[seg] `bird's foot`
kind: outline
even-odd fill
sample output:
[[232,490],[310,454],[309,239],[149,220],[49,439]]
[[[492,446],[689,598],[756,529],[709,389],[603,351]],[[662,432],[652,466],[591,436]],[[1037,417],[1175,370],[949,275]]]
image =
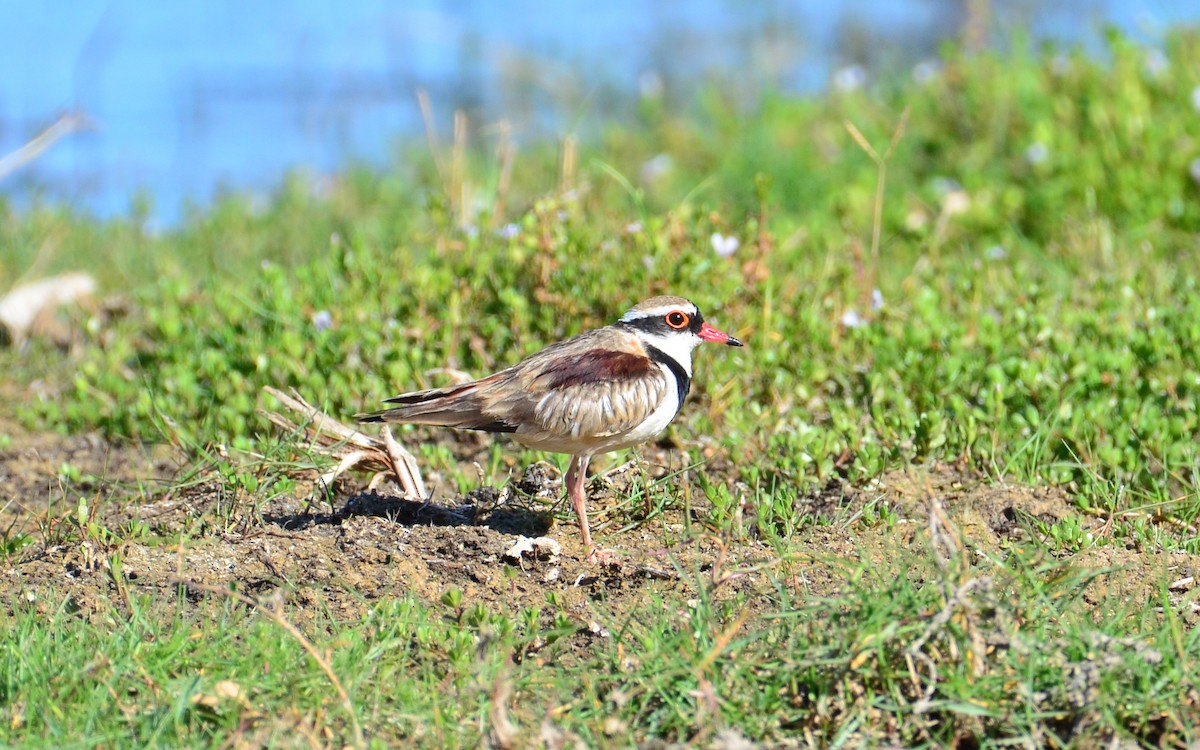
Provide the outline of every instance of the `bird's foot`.
[[593,548],[589,552],[586,558],[586,563],[602,566],[608,566],[619,567],[622,563],[618,550]]

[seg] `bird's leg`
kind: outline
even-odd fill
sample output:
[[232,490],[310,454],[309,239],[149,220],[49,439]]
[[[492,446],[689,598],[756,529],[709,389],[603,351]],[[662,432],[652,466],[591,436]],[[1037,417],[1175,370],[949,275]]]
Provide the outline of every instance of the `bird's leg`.
[[610,550],[601,550],[596,548],[592,542],[586,508],[587,497],[585,489],[586,483],[586,472],[591,456],[577,456],[572,458],[566,477],[567,491],[577,516],[583,542],[586,552],[586,560],[591,563],[619,565],[619,561]]
[[586,456],[573,456],[569,466],[566,478],[568,496],[576,513],[584,547],[589,558],[593,555],[594,549],[591,538],[589,524],[587,519],[585,485],[586,481],[586,471],[590,458]]

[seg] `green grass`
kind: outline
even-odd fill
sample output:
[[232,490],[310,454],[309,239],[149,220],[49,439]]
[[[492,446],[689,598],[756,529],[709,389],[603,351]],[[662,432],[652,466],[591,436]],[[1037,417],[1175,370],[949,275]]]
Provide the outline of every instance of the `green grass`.
[[[968,565],[966,555],[943,561],[927,550],[889,550],[907,576],[848,560],[837,566],[850,585],[837,595],[791,599],[783,582],[764,612],[699,577],[692,600],[650,602],[644,611],[609,611],[602,598],[593,605],[594,625],[584,625],[553,605],[495,614],[450,591],[439,605],[406,598],[378,602],[361,620],[343,621],[321,610],[304,618],[338,685],[286,630],[217,593],[199,616],[181,598],[175,604],[134,597],[121,607],[115,594],[84,616],[70,610],[71,599],[46,612],[36,601],[18,601],[5,629],[0,694],[6,706],[0,736],[11,742],[38,739],[48,745],[215,746],[229,736],[264,745],[307,734],[325,741],[352,742],[357,723],[372,746],[474,746],[498,728],[497,706],[513,726],[515,746],[527,746],[549,725],[582,738],[589,746],[633,744],[652,738],[701,744],[732,728],[746,737],[801,737],[818,745],[894,741],[943,745],[965,735],[985,742],[1020,739],[1039,744],[1094,744],[1112,735],[1150,744],[1186,743],[1193,735],[1197,696],[1189,678],[1200,652],[1198,631],[1124,601],[1105,602],[1090,613],[1079,602],[1089,575],[1023,550]],[[585,657],[568,645],[583,638],[590,644]]]
[[[334,415],[348,417],[395,393],[440,382],[427,372],[448,366],[483,375],[559,338],[612,320],[643,296],[666,291],[687,295],[747,348],[697,352],[697,394],[672,429],[694,462],[702,438],[735,467],[717,480],[691,472],[711,526],[735,540],[762,539],[785,561],[795,540],[816,531],[802,501],[840,475],[859,488],[892,469],[949,462],[994,480],[1064,487],[1082,514],[1038,527],[1045,548],[1018,547],[999,557],[938,563],[934,552],[896,550],[888,569],[847,562],[842,593],[807,599],[787,587],[751,605],[706,589],[642,612],[597,612],[611,636],[557,664],[555,648],[578,626],[552,610],[456,616],[415,598],[376,603],[363,623],[318,614],[308,629],[346,685],[355,718],[379,744],[475,745],[492,724],[498,684],[512,690],[511,712],[523,742],[535,738],[543,718],[593,744],[625,745],[655,736],[703,744],[726,726],[767,741],[945,743],[967,735],[979,741],[1188,743],[1200,709],[1190,681],[1200,650],[1196,628],[1181,622],[1163,584],[1161,600],[1083,607],[1078,594],[1087,574],[1053,559],[1105,544],[1196,555],[1200,493],[1200,272],[1200,185],[1192,165],[1200,156],[1200,37],[1182,30],[1170,37],[1165,71],[1147,70],[1142,49],[1114,35],[1104,60],[1024,49],[972,55],[948,51],[933,82],[890,81],[873,90],[808,98],[772,94],[746,114],[714,88],[686,114],[650,108],[583,147],[578,173],[561,175],[553,148],[522,150],[511,186],[497,196],[499,167],[486,148],[465,155],[466,175],[438,176],[423,155],[383,174],[350,168],[320,197],[293,176],[264,209],[232,196],[161,236],[142,232],[144,216],[97,223],[48,206],[23,215],[0,209],[1,268],[13,278],[82,267],[127,298],[128,314],[82,321],[82,344],[66,354],[43,342],[0,353],[0,365],[33,396],[14,408],[27,430],[100,431],[113,440],[170,442],[240,503],[295,490],[286,475],[295,440],[280,442],[257,413],[262,385],[293,388]],[[83,617],[61,602],[46,612],[17,603],[5,620],[0,736],[8,743],[217,746],[234,733],[265,742],[309,730],[321,741],[353,742],[352,723],[324,673],[284,630],[231,602],[193,623],[162,601],[132,601]],[[682,504],[679,475],[654,483],[642,476],[613,522],[616,529]],[[880,153],[903,120],[878,205],[879,170],[845,127],[849,121]],[[479,482],[436,445],[412,447],[465,490]],[[653,184],[638,184],[639,165],[665,152],[675,167]],[[26,532],[3,532],[0,550],[9,559],[34,541]],[[728,259],[713,252],[713,232],[739,237],[742,246]],[[238,683],[247,699],[208,698],[222,679]],[[1082,518],[1113,518],[1109,536],[1089,538]],[[58,542],[96,537],[85,514]],[[898,524],[882,506],[854,523]],[[207,519],[189,534],[215,533],[233,517]],[[498,457],[485,470],[492,483],[507,479]],[[470,207],[451,197],[451,184],[466,183]],[[104,529],[106,543],[146,532]],[[740,497],[752,498],[753,517],[738,514]],[[519,466],[541,456],[518,451]]]
[[[708,315],[750,339],[744,352],[701,352],[698,371],[721,401],[692,413],[688,432],[716,432],[749,473],[821,482],[841,452],[850,451],[857,478],[915,460],[962,458],[997,477],[1088,485],[1093,471],[1162,504],[1189,488],[1196,463],[1199,306],[1193,269],[1200,189],[1188,171],[1198,127],[1189,101],[1199,63],[1185,43],[1175,43],[1168,73],[1152,78],[1138,65],[1142,52],[1117,39],[1110,64],[1029,56],[950,58],[936,83],[818,100],[771,99],[749,118],[709,115],[611,135],[569,193],[551,192],[511,217],[480,216],[470,232],[452,223],[437,183],[413,187],[411,169],[394,178],[351,171],[330,198],[313,198],[296,177],[264,211],[230,199],[165,237],[143,238],[122,221],[98,227],[42,214],[5,221],[6,245],[41,248],[58,232],[64,247],[92,241],[111,250],[112,264],[89,262],[80,250],[54,258],[103,269],[112,287],[131,289],[133,314],[95,332],[66,387],[18,410],[28,424],[74,430],[100,427],[111,436],[250,446],[264,427],[254,412],[261,384],[291,385],[339,415],[369,408],[394,391],[428,383],[424,372],[447,365],[481,373],[585,327],[605,323],[654,290],[694,296]],[[842,124],[845,118],[881,145],[904,109],[910,110],[905,133],[889,163],[878,253],[869,250],[877,172]],[[683,161],[656,202],[639,192],[640,226],[631,232],[628,196],[608,170],[626,174],[659,148]],[[732,258],[719,258],[708,245],[713,231],[736,235],[743,245]],[[517,174],[554,184],[535,152]],[[1045,163],[1028,164],[1026,147],[1052,137]],[[960,185],[960,214],[946,208],[945,181]],[[846,330],[840,320],[851,308],[870,325]],[[484,228],[509,219],[517,229],[511,239]],[[864,303],[877,287],[885,306],[873,316]],[[332,327],[318,331],[313,316],[327,311]],[[481,186],[493,166],[480,157]]]

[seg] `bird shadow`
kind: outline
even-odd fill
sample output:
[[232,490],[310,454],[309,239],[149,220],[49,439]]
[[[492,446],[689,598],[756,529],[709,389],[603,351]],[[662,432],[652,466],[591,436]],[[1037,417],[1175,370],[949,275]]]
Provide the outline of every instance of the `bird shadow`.
[[313,526],[338,525],[353,517],[378,517],[406,527],[431,526],[446,527],[477,526],[489,528],[505,535],[542,536],[548,532],[553,522],[552,513],[509,503],[500,504],[501,493],[495,488],[483,487],[466,494],[462,503],[451,505],[428,501],[417,501],[372,491],[364,491],[350,496],[340,508],[327,513],[314,512],[310,509],[295,513],[264,515],[264,520],[287,530],[302,530]]

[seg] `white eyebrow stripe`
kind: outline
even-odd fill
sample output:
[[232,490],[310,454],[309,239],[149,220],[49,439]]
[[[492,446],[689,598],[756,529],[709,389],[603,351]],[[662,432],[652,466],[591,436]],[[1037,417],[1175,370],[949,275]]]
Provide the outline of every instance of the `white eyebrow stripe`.
[[673,311],[679,311],[683,312],[693,318],[697,313],[695,308],[689,309],[685,306],[679,305],[667,305],[646,309],[629,311],[621,318],[621,322],[629,322],[643,318],[662,317]]

